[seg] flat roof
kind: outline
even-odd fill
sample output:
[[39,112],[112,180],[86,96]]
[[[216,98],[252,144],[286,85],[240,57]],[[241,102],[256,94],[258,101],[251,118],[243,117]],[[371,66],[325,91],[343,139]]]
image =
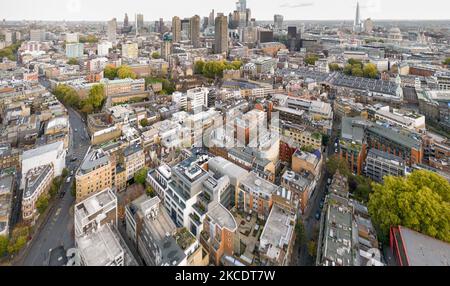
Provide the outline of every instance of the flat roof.
[[57,150],[62,150],[64,145],[64,143],[60,141],[58,141],[53,143],[40,146],[36,148],[29,150],[23,152],[22,156],[22,160],[30,159],[31,158],[47,153]]
[[219,225],[223,228],[225,228],[232,232],[236,231],[237,227],[237,224],[232,214],[221,204],[217,202],[212,202],[208,207],[207,217],[208,215],[215,223]]
[[115,233],[114,233],[109,224],[105,224],[95,231],[80,237],[76,237],[76,243],[86,265],[91,266],[105,266],[113,264],[116,258],[124,255],[124,250],[120,244],[119,239]]
[[406,254],[408,258],[409,266],[450,266],[450,244],[420,233],[405,227],[399,226],[399,229]]

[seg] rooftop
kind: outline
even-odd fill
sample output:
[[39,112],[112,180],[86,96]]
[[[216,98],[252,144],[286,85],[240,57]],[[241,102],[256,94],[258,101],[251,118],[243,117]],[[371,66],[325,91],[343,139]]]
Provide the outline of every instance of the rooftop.
[[249,191],[257,193],[258,195],[265,196],[270,196],[278,190],[279,186],[275,185],[268,181],[259,177],[256,173],[252,172],[251,171],[248,175],[241,180],[241,185],[245,186],[246,189],[249,189]]
[[75,216],[80,222],[86,218],[88,218],[93,215],[95,215],[107,206],[111,204],[116,202],[117,199],[111,189],[106,189],[101,192],[94,195],[81,202],[75,206]]
[[99,150],[94,150],[87,154],[80,167],[80,173],[83,175],[88,173],[96,169],[104,166],[108,164],[109,162],[109,156],[101,149],[97,149]]
[[63,150],[64,143],[60,141],[40,146],[36,148],[30,150],[24,151],[22,156],[22,160],[26,160],[29,159],[57,150]]
[[114,233],[109,224],[105,224],[95,231],[76,238],[76,243],[84,262],[88,266],[106,266],[115,265],[116,259],[124,256],[124,250],[121,246],[116,233]]
[[409,266],[450,266],[450,244],[401,226],[399,228],[404,248],[408,259]]
[[26,183],[23,196],[23,199],[26,199],[32,196],[36,190],[40,185],[42,182],[50,172],[53,172],[53,166],[49,164],[47,165],[42,166],[29,170],[26,176]]
[[283,209],[276,205],[274,205],[267,220],[267,221],[260,238],[260,248],[268,258],[278,260],[278,259],[285,249],[286,246],[289,245],[293,237],[296,221],[296,216],[286,212]]
[[212,221],[220,226],[220,227],[225,228],[232,232],[236,231],[237,227],[237,224],[232,214],[221,204],[217,202],[212,202],[208,207],[208,209],[207,216],[211,218]]

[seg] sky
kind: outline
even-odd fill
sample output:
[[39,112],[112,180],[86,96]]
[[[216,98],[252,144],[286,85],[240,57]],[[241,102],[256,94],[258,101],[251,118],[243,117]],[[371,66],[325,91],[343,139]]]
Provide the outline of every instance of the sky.
[[[12,0],[0,0],[0,19],[13,20],[31,20],[104,21],[115,17],[121,22],[126,12],[132,21],[134,13],[143,13],[145,21],[153,21],[161,17],[169,21],[173,16],[188,17],[197,14],[203,17],[208,15],[212,8],[217,12],[223,12],[227,15],[236,8],[235,0]],[[282,14],[286,20],[354,20],[357,0],[247,0],[247,5],[252,11],[252,16],[258,20],[272,20],[274,14]],[[361,18],[407,20],[445,20],[450,19],[450,0],[360,0],[361,12]]]

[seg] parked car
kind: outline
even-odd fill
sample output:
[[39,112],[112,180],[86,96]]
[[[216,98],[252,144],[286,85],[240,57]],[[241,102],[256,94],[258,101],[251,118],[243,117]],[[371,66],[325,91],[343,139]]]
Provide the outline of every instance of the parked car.
[[315,219],[319,221],[321,217],[321,212],[319,211],[317,211],[315,215]]

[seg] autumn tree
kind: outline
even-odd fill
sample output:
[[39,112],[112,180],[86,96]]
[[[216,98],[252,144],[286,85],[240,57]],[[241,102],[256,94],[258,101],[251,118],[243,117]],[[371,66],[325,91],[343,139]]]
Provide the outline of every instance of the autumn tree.
[[389,176],[384,178],[384,184],[372,184],[373,192],[370,196],[368,207],[372,220],[379,230],[383,239],[387,240],[390,228],[399,225],[409,228],[429,236],[448,242],[450,242],[450,183],[445,179],[436,173],[428,171],[421,170],[413,172],[409,177],[397,177]]
[[104,70],[104,77],[109,79],[112,80],[113,80],[118,77],[117,72],[117,68],[111,65],[107,65]]
[[137,75],[132,71],[131,67],[124,65],[120,67],[119,67],[117,71],[117,75],[120,79],[124,79],[128,78],[135,79],[137,78]]

